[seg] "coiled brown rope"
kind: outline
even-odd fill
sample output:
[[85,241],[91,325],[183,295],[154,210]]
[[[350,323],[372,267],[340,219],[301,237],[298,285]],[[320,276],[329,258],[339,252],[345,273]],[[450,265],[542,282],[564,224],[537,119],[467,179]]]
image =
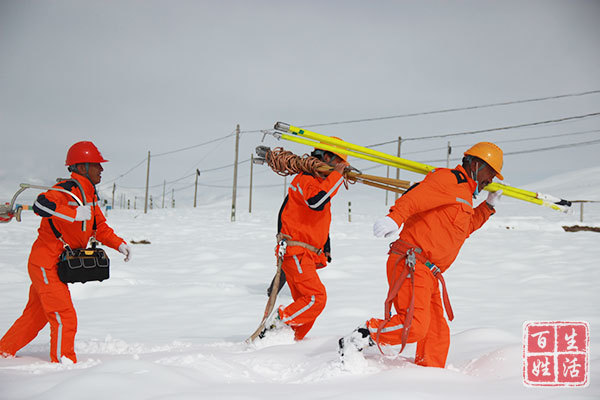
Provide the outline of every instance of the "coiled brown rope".
[[[272,170],[280,176],[287,176],[302,173],[318,176],[322,178],[326,177],[334,168],[315,157],[306,154],[299,156],[290,151],[284,150],[281,146],[271,150],[269,148],[264,155],[264,159]],[[382,189],[399,193],[403,193],[412,183],[407,181],[362,174],[347,169],[343,174],[345,187],[348,188],[348,184],[353,184],[359,181],[364,184]]]
[[315,175],[322,177],[326,176],[328,171],[333,170],[330,166],[315,157],[305,154],[303,156],[299,156],[289,151],[284,150],[282,147],[277,147],[267,153],[265,159],[270,168],[279,175],[284,176],[294,175],[300,173]]

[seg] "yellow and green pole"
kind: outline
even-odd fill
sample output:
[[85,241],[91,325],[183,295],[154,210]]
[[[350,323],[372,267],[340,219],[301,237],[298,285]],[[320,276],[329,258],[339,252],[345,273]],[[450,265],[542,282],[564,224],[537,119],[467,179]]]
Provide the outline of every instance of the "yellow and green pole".
[[[275,130],[280,134],[282,139],[314,147],[317,146],[322,149],[337,152],[358,158],[401,169],[423,174],[427,174],[435,169],[433,166],[409,160],[331,137],[280,122],[275,123]],[[495,182],[485,186],[484,190],[492,192],[502,189],[504,195],[517,199],[544,206],[560,211],[566,212],[569,208],[570,202],[552,196],[534,192],[510,186]]]

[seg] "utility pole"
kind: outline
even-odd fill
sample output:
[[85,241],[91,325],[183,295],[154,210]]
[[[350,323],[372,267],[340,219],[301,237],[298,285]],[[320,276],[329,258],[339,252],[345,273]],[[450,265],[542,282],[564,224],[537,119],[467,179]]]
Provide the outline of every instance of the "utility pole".
[[251,153],[250,166],[250,174],[249,193],[249,213],[253,212],[252,211],[252,196],[253,176],[253,163],[254,165],[253,153]]
[[149,192],[148,194],[149,188],[149,180],[150,160],[150,151],[148,151],[147,170],[146,185],[145,192],[145,196],[144,213],[147,213],[148,207],[148,198]]
[[114,199],[116,187],[116,183],[113,183],[112,197],[111,208],[114,209]]
[[[401,155],[401,145],[402,139],[399,135],[398,140],[398,145],[397,156],[400,157]],[[400,177],[400,168],[397,168],[396,173],[396,179],[399,179]],[[396,191],[395,196],[395,200],[397,200],[399,195],[398,194]]]
[[166,180],[164,180],[163,187],[162,204],[162,208],[165,208],[165,194],[166,184]]
[[231,215],[231,221],[234,222],[236,215],[236,203],[237,181],[238,163],[239,145],[239,141],[240,127],[238,123],[236,127],[235,151],[234,173],[233,180],[232,206]]
[[175,208],[175,204],[174,191],[174,187],[172,190],[172,208]]
[[446,167],[449,168],[450,162],[450,157],[452,149],[451,146],[450,141],[448,141],[447,154],[447,158]]
[[197,204],[197,195],[198,177],[200,176],[200,172],[197,168],[196,170],[195,185],[194,201],[193,206],[195,208]]

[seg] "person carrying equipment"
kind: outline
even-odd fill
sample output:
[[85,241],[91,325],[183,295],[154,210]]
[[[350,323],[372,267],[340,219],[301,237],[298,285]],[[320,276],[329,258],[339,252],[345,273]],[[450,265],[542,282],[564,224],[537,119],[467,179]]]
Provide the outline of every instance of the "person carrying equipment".
[[[396,201],[386,216],[374,222],[373,231],[376,237],[387,237],[393,234],[404,224],[398,239],[390,245],[389,257],[387,261],[387,273],[389,289],[385,305],[384,319],[372,318],[339,341],[339,352],[343,362],[345,353],[349,351],[360,351],[364,348],[375,345],[402,345],[401,352],[407,343],[417,343],[415,364],[443,368],[446,362],[450,341],[450,332],[443,314],[445,307],[449,320],[454,319],[442,274],[451,266],[464,242],[470,234],[481,227],[495,211],[495,206],[503,190],[489,193],[486,201],[474,208],[473,200],[496,176],[502,181],[503,152],[497,145],[487,142],[479,142],[466,151],[462,163],[454,169],[440,168],[429,173],[422,182],[415,184]],[[397,314],[392,315],[392,304]],[[442,283],[442,294],[438,284]]]
[[[278,221],[278,244],[276,254],[284,250],[281,267],[286,279],[294,301],[286,307],[281,306],[273,311],[265,323],[265,328],[258,337],[262,338],[269,331],[281,329],[293,329],[296,341],[303,339],[312,327],[316,319],[325,307],[327,297],[325,288],[318,276],[317,269],[324,267],[330,259],[330,248],[329,231],[331,219],[330,202],[344,182],[343,171],[349,166],[346,155],[322,149],[317,145],[311,155],[333,167],[332,171],[325,177],[301,173],[296,175],[289,186],[287,195],[280,209]],[[272,291],[280,288],[271,288]]]
[[[101,182],[102,163],[107,162],[93,143],[88,141],[81,141],[71,146],[66,156],[66,165],[71,173],[71,179],[59,182],[54,187],[62,190],[66,190],[85,201],[87,205],[78,205],[70,195],[59,191],[50,190],[39,195],[33,207],[34,212],[42,218],[38,232],[38,237],[32,247],[28,262],[28,271],[31,281],[28,302],[22,314],[0,340],[0,356],[10,357],[33,340],[46,324],[50,322],[50,357],[52,362],[63,362],[63,356],[75,363],[77,360],[74,348],[74,341],[77,328],[77,318],[68,286],[60,280],[57,271],[57,263],[66,243],[71,249],[85,248],[94,233],[99,241],[125,255],[125,261],[131,260],[131,249],[123,239],[114,234],[113,230],[109,227],[98,203],[98,198],[95,185]],[[58,238],[55,231],[63,235]]]

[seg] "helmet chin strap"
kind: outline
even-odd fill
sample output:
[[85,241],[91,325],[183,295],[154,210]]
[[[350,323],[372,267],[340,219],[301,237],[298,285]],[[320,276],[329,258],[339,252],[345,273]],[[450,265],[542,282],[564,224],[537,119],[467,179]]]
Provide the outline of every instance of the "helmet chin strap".
[[[90,182],[95,187],[94,183],[93,183],[91,178],[89,175],[89,163],[85,162],[87,163],[80,163],[85,165],[85,174],[81,174],[79,171],[79,169],[75,167],[75,165],[69,167],[68,169],[70,172],[74,172],[79,174],[87,178]],[[81,164],[76,164],[79,165]]]
[[479,186],[478,176],[479,172],[485,168],[485,165],[482,165],[480,168],[478,163],[476,163],[476,166],[475,171],[471,170],[471,178],[475,181],[476,185],[475,192],[474,190],[473,198],[476,198],[479,193],[480,193]]

